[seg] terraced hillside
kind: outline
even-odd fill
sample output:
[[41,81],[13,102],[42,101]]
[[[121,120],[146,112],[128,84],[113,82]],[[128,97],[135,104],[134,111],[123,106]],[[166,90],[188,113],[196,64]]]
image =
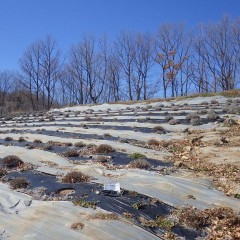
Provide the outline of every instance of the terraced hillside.
[[[229,99],[221,96],[211,97],[148,103],[124,104],[107,104],[91,106],[79,106],[62,109],[55,109],[49,112],[39,112],[19,115],[1,120],[0,149],[0,178],[0,239],[145,239],[224,239],[240,239],[240,222],[239,218],[240,204],[240,98]],[[121,192],[104,190],[104,184],[120,183]]]

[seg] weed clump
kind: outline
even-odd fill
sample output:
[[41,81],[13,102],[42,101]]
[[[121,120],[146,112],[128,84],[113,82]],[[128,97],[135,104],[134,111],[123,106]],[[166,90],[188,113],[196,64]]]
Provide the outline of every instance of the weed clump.
[[130,167],[135,168],[144,169],[148,169],[152,166],[151,165],[147,160],[143,159],[136,159],[132,161],[131,161],[129,165]]
[[29,184],[26,179],[27,178],[19,177],[10,181],[10,187],[13,189],[23,188],[27,188],[27,187]]
[[19,167],[23,164],[25,163],[17,156],[13,155],[9,155],[5,157],[2,159],[3,165],[7,168],[11,168],[9,169]]
[[132,207],[133,208],[139,210],[139,209],[143,209],[150,204],[147,203],[145,202],[136,202],[131,205]]
[[174,225],[174,223],[170,220],[161,216],[158,216],[155,221],[156,226],[160,228],[162,228],[166,230],[170,231]]
[[90,176],[85,174],[81,172],[75,171],[67,173],[63,178],[62,181],[66,183],[74,183],[85,182],[89,182],[90,180]]
[[[174,227],[174,222],[173,222],[169,219],[166,218],[162,216],[157,216],[155,220],[148,220],[143,217],[139,217],[139,221],[140,221],[142,226],[153,228],[158,227],[166,230],[169,231]],[[175,239],[174,237],[173,239]]]
[[109,213],[99,212],[100,213],[93,214],[87,217],[87,220],[98,220],[96,219],[103,220],[119,220],[120,218],[117,214],[113,213]]
[[103,144],[99,145],[96,149],[96,153],[103,154],[104,153],[108,153],[116,151],[115,150],[113,147],[107,144]]
[[107,133],[106,133],[105,132],[104,137],[108,137],[106,138],[111,137],[111,134]]
[[72,201],[74,202],[72,203],[76,206],[80,206],[86,208],[91,208],[96,209],[97,203],[99,202],[93,201],[88,201],[82,198],[80,199]]

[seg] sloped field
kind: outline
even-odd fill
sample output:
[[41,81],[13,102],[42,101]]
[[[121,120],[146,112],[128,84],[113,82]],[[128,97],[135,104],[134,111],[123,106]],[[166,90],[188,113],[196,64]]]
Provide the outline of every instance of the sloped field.
[[[229,219],[237,218],[240,207],[240,188],[239,184],[240,174],[240,129],[239,125],[240,99],[229,99],[218,96],[216,97],[187,99],[179,101],[127,104],[107,104],[92,106],[80,106],[43,112],[23,114],[7,119],[2,119],[0,139],[0,176],[2,180],[0,187],[0,239],[167,239],[217,239],[222,236],[231,236],[233,240],[239,236],[239,219],[229,223]],[[220,228],[215,228],[208,211],[216,218],[225,209],[233,215],[223,215],[221,219],[226,219],[231,226],[227,232],[221,229],[227,222],[218,222]],[[120,182],[121,192],[103,191],[103,184]],[[202,215],[193,215],[191,221],[187,221],[189,215],[189,208],[185,211],[188,215],[183,217],[182,210],[187,206],[194,206],[191,212],[199,211]],[[16,162],[16,155],[25,163]],[[197,220],[197,224],[188,224]],[[5,157],[11,155],[6,161]]]

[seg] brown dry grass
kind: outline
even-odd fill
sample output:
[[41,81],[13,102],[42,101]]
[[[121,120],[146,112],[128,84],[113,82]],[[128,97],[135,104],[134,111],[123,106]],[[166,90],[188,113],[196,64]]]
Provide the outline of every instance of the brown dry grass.
[[213,93],[197,93],[186,96],[182,96],[173,98],[159,98],[144,100],[137,101],[131,100],[133,101],[127,101],[111,102],[108,104],[123,104],[130,105],[138,103],[144,103],[148,104],[156,102],[170,101],[175,100],[182,100],[190,98],[203,97],[219,96],[232,97],[240,97],[240,91],[239,89],[235,89],[233,90],[229,90],[221,92]]
[[[149,144],[148,142],[144,144],[138,144],[138,146],[153,149],[159,151],[167,151],[173,154],[164,158],[166,161],[177,162],[181,162],[181,166],[183,166],[193,171],[195,177],[198,176],[207,176],[212,179],[214,186],[219,190],[223,191],[227,195],[231,196],[235,196],[240,193],[237,191],[240,181],[240,166],[229,163],[214,163],[207,160],[211,160],[211,152],[207,155],[200,150],[204,147],[214,146],[214,141],[203,141],[202,138],[204,135],[204,133],[200,131],[193,131],[189,133],[188,138],[181,140],[159,141],[153,144]],[[218,136],[220,140],[220,135],[229,136],[240,136],[240,125],[235,126],[235,125],[223,132],[218,133],[214,131],[214,137]],[[237,145],[236,140],[229,143],[234,146],[239,146],[239,140]],[[229,147],[232,145],[228,145],[225,147]]]
[[155,139],[151,139],[146,143],[150,146],[159,146],[159,141]]
[[181,209],[176,213],[178,216],[180,224],[195,228],[197,229],[202,228],[207,228],[208,235],[206,238],[207,240],[230,239],[240,239],[240,215],[235,213],[231,208],[227,207],[223,207],[203,210],[199,210],[195,208],[190,206],[186,206]]
[[[172,156],[166,158],[169,161],[179,161],[183,162],[185,167],[190,169],[195,172],[200,173],[206,176],[206,175],[212,178],[214,186],[228,195],[235,195],[234,186],[240,183],[240,167],[227,163],[216,164],[211,162],[206,161],[206,155],[201,153],[199,146],[202,147],[205,143],[202,142],[201,139],[194,141],[195,138],[187,140],[180,140],[170,141],[167,147],[168,150],[172,152]],[[165,141],[165,146],[167,145]]]

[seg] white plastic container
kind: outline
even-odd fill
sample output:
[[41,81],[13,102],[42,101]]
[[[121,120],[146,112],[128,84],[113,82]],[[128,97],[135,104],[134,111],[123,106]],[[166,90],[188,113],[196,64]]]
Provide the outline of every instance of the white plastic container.
[[115,191],[119,193],[120,193],[120,183],[116,182],[112,182],[110,183],[104,184],[104,190],[111,191]]

